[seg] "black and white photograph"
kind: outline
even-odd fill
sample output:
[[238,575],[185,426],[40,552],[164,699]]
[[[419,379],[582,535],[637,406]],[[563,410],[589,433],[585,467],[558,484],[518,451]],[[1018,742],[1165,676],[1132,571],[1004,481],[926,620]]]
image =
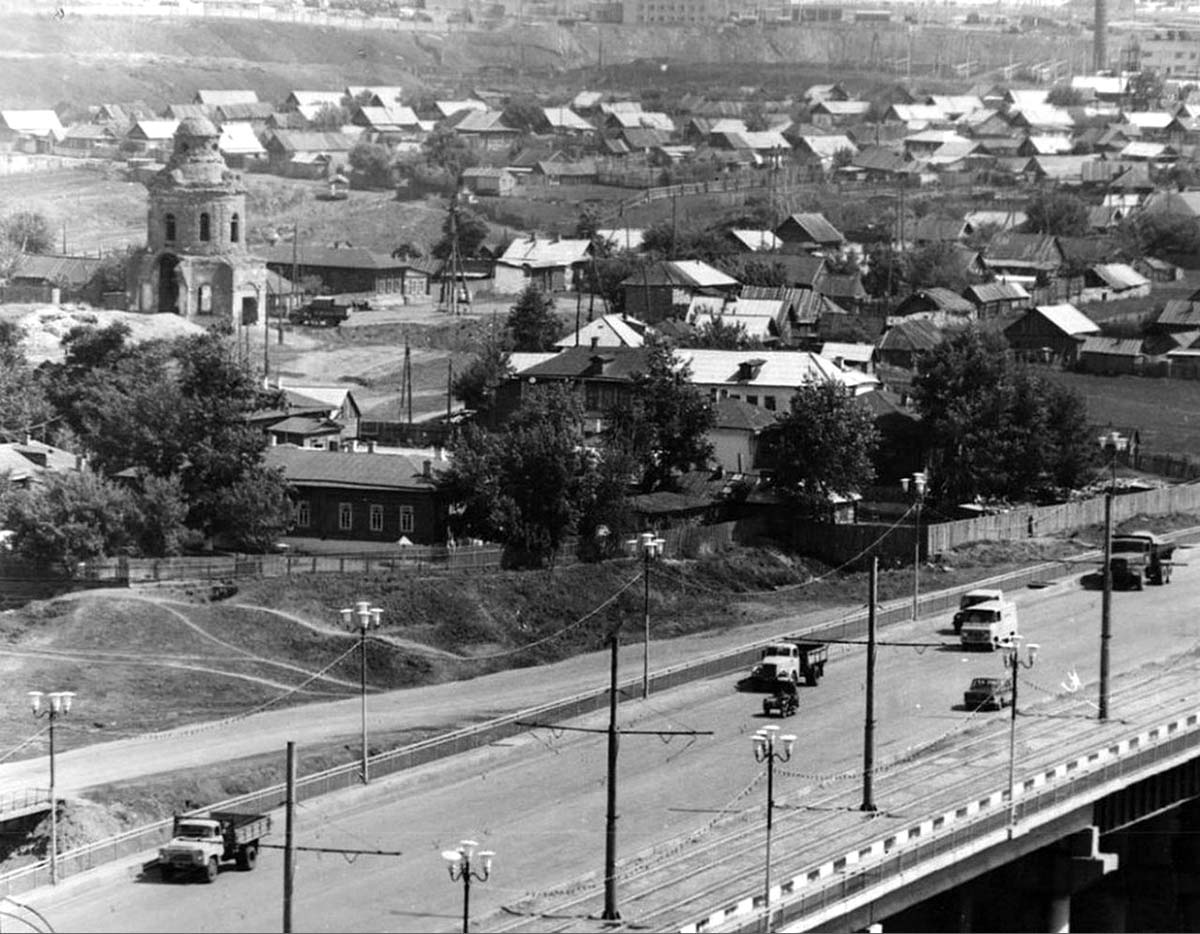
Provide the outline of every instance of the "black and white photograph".
[[0,931],[255,934],[930,932],[1200,932],[1200,427],[1200,5],[1167,0],[0,0]]

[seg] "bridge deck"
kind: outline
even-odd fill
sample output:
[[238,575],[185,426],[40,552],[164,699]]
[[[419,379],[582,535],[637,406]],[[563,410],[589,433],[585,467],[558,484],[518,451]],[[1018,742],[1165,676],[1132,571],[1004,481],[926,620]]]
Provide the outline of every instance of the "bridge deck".
[[[825,776],[805,774],[790,763],[776,766],[771,905],[783,904],[870,869],[872,864],[913,851],[912,870],[923,856],[915,850],[932,839],[942,840],[941,855],[987,832],[1006,834],[1011,802],[1006,793],[1010,713],[975,713],[969,725],[922,747],[885,756],[876,770],[874,786],[875,813],[862,813],[861,772]],[[701,830],[624,861],[618,868],[617,902],[622,922],[603,921],[603,880],[591,875],[557,893],[540,894],[475,923],[479,931],[734,930],[762,915],[765,841],[765,771],[749,784],[738,800]],[[1194,697],[1197,658],[1186,655],[1163,665],[1113,680],[1113,709],[1122,719],[1100,723],[1089,697],[1064,692],[1041,704],[1022,704],[1016,732],[1016,819],[1021,827],[1023,802],[1031,811],[1040,792],[1068,801],[1075,780],[1109,761],[1146,750],[1166,738],[1192,731],[1200,744],[1200,721]],[[1146,738],[1146,731],[1184,716],[1176,727]],[[1025,817],[1025,827],[1042,818]]]

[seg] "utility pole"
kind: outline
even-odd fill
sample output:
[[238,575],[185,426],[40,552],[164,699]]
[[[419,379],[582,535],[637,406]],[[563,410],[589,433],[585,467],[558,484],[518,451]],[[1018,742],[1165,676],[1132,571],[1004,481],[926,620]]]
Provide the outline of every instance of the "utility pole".
[[602,920],[609,921],[620,920],[620,915],[616,903],[616,872],[617,772],[619,741],[619,732],[617,728],[617,715],[618,629],[614,627],[610,639],[610,690],[609,721],[607,733],[607,794],[604,877],[605,883],[605,896]]
[[1113,490],[1111,486],[1105,497],[1105,533],[1103,557],[1103,583],[1101,613],[1100,690],[1098,720],[1107,721],[1109,714],[1109,694],[1111,622],[1112,572],[1111,562],[1112,550],[1113,516]]
[[452,416],[453,376],[453,364],[452,359],[448,359],[446,398],[446,411],[447,429]]
[[292,916],[295,863],[294,829],[296,794],[296,756],[295,743],[290,740],[287,744],[286,762],[285,846],[283,890],[283,934],[292,934]]
[[607,921],[620,920],[620,914],[617,907],[616,878],[617,770],[619,739],[622,734],[637,735],[654,735],[660,738],[679,736],[711,736],[713,731],[621,730],[617,728],[619,622],[612,630],[609,639],[610,651],[609,724],[603,729],[560,725],[534,721],[517,721],[517,725],[534,728],[546,728],[566,732],[605,733],[607,737],[607,790],[604,879],[605,883],[604,908],[601,918]]
[[872,555],[870,569],[868,595],[868,635],[866,659],[867,665],[865,701],[863,787],[863,800],[859,810],[870,812],[877,810],[873,797],[874,738],[875,722],[874,697],[876,656],[876,616],[878,557]]
[[407,403],[407,422],[410,433],[413,425],[413,412],[411,354],[409,342],[406,334],[405,345],[405,356],[403,372],[403,377],[405,381],[405,396]]

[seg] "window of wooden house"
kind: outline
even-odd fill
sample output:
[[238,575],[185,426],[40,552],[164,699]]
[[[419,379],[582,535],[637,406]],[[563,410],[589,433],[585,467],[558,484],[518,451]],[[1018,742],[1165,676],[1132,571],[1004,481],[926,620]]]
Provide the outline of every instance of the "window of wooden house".
[[413,507],[409,506],[402,506],[400,509],[400,531],[403,533],[410,533],[414,531],[415,524]]
[[374,504],[370,506],[369,519],[369,527],[372,532],[382,532],[384,524],[383,519],[383,506]]
[[338,524],[339,530],[351,530],[353,525],[353,508],[351,503],[339,503]]
[[302,500],[296,503],[295,512],[295,523],[298,528],[306,528],[310,527],[311,521],[311,507],[309,501]]

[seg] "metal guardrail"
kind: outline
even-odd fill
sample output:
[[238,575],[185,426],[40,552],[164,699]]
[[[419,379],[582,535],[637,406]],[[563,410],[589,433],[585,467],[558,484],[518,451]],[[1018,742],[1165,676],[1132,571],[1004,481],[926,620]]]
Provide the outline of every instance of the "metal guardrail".
[[[371,775],[377,778],[470,750],[528,731],[517,721],[567,719],[602,709],[609,702],[606,686],[372,756],[370,760]],[[866,633],[867,613],[865,608],[839,618],[750,643],[651,673],[651,689],[657,692],[689,682],[746,669],[757,660],[762,647],[781,638],[846,639],[858,637]],[[63,878],[153,847],[168,839],[173,825],[172,819],[167,819],[58,855],[58,877]],[[920,611],[935,612],[957,606],[959,595],[969,589],[990,586],[1023,586],[1075,568],[1073,562],[1050,562],[920,596]],[[297,798],[302,801],[359,785],[359,763],[350,763],[297,779]],[[281,806],[285,800],[285,786],[280,784],[210,805],[211,809],[265,811]],[[48,861],[0,875],[0,895],[13,895],[49,883]],[[898,599],[877,609],[878,626],[909,620],[912,600]],[[640,677],[618,684],[620,695],[630,697],[640,694]]]

